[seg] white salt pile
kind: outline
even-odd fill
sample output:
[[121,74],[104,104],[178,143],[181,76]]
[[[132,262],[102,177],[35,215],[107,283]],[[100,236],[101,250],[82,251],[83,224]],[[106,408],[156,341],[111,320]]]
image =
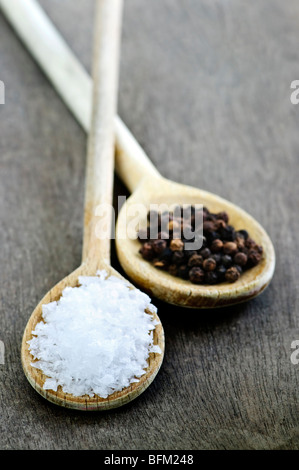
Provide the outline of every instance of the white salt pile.
[[61,299],[42,306],[43,321],[39,322],[33,332],[33,338],[28,342],[30,351],[36,361],[30,365],[41,370],[48,378],[42,388],[56,391],[60,384],[64,392],[79,396],[87,394],[91,397],[95,395],[105,398],[115,391],[119,391],[140,379],[148,365],[147,361],[150,352],[161,353],[159,346],[153,345],[153,331],[157,323],[151,314],[145,313],[146,309],[153,313],[157,310],[152,304],[149,297],[137,289],[130,289],[128,283],[113,276],[107,277],[106,272],[99,272],[95,277],[79,277],[79,287],[64,289]]

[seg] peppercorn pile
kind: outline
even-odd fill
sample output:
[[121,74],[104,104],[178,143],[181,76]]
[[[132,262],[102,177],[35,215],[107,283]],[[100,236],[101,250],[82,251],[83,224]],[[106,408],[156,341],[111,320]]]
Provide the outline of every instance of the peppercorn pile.
[[[154,213],[149,210],[147,229],[138,231],[138,239],[143,244],[139,252],[144,259],[152,263],[155,267],[166,271],[173,275],[197,284],[215,284],[225,282],[233,283],[238,280],[243,272],[257,265],[262,259],[263,249],[251,238],[246,230],[235,230],[233,226],[229,225],[229,218],[227,212],[212,213],[204,206],[201,210],[202,223],[200,227],[195,227],[196,213],[199,209],[192,205],[188,211],[189,215],[186,219],[186,213],[181,207],[172,212]],[[186,226],[193,230],[193,242],[196,237],[202,237],[201,249],[195,250],[186,249],[186,244],[190,244],[191,239],[186,240],[183,235]],[[152,233],[157,233],[154,239]]]

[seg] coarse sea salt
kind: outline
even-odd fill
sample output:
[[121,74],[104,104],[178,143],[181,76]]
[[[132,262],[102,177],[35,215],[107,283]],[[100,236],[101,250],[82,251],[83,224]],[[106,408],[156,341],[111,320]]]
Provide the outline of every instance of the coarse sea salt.
[[66,287],[60,299],[42,306],[43,321],[39,322],[32,333],[33,337],[28,343],[30,352],[35,360],[30,364],[41,371],[48,377],[42,388],[56,391],[60,385],[63,391],[77,396],[88,395],[92,398],[95,394],[104,398],[116,391],[120,391],[134,382],[138,382],[148,366],[148,359],[151,352],[161,354],[161,348],[153,343],[153,331],[158,323],[152,315],[158,310],[152,305],[149,297],[138,289],[132,289],[127,282],[113,276],[108,277],[106,271],[99,271],[96,276],[79,276],[79,287]]

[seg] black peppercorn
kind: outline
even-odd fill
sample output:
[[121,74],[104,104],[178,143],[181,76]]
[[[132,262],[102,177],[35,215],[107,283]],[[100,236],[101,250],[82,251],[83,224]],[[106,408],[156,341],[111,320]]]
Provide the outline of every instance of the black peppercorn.
[[222,258],[222,264],[227,268],[231,266],[232,264],[232,257],[229,255],[223,255]]
[[198,266],[202,266],[203,264],[203,258],[202,256],[198,254],[195,254],[191,256],[188,261],[188,266],[191,267]]
[[216,266],[216,262],[215,259],[211,258],[208,258],[203,261],[203,269],[206,271],[211,271],[215,270]]
[[173,252],[167,247],[168,248],[164,248],[166,249],[161,253],[160,258],[161,259],[170,263],[171,261]]
[[234,240],[236,235],[235,232],[234,228],[231,226],[225,226],[227,227],[222,227],[218,229],[221,236],[222,240],[228,241],[232,241]]
[[245,246],[245,240],[244,238],[240,236],[236,236],[235,241],[235,242],[237,246],[238,250],[244,250]]
[[261,261],[261,257],[262,257],[260,253],[259,252],[254,250],[250,250],[249,254],[248,255],[248,263],[251,267],[255,266]]
[[234,259],[234,263],[240,266],[245,266],[247,262],[248,258],[246,254],[241,252],[239,252],[235,254]]
[[156,254],[161,254],[165,250],[167,246],[167,242],[165,240],[161,239],[157,239],[152,242],[153,249]]
[[241,275],[243,271],[243,268],[239,265],[235,264],[237,265],[233,265],[233,267],[234,267],[238,270]]
[[211,232],[215,230],[215,225],[213,221],[205,221],[203,224],[203,231],[205,234]]
[[182,240],[180,239],[172,239],[170,243],[170,249],[173,251],[182,251],[184,247],[184,244]]
[[237,244],[233,242],[225,242],[223,246],[223,253],[226,254],[233,256],[237,251],[238,249]]
[[217,219],[215,222],[215,228],[219,231],[221,229],[226,228],[226,224],[224,220],[220,219]]
[[223,246],[223,243],[219,238],[212,241],[210,249],[211,249],[211,252],[216,253],[220,252],[222,250]]
[[263,247],[258,245],[257,246],[256,244],[255,249],[259,254],[262,254],[263,252]]
[[224,211],[221,211],[223,212],[218,212],[220,213],[216,214],[216,218],[219,219],[223,220],[226,224],[228,223],[229,219],[229,218],[228,214]]
[[143,258],[149,261],[153,259],[155,255],[152,244],[148,242],[145,242],[139,251]]
[[172,255],[172,263],[178,266],[179,265],[183,264],[185,260],[185,254],[181,251],[174,251]]
[[211,255],[210,258],[213,258],[216,262],[218,264],[222,262],[222,255],[223,257],[222,253],[215,253]]
[[203,283],[205,276],[205,274],[203,270],[199,267],[194,267],[190,269],[189,274],[189,279],[192,283],[199,284]]
[[225,266],[221,265],[217,268],[216,273],[218,277],[219,282],[221,282],[225,279],[225,275],[227,268],[226,270]]
[[246,240],[245,245],[247,248],[252,249],[256,246],[256,242],[251,238],[249,236]]
[[206,237],[209,242],[210,243],[211,243],[215,240],[219,239],[220,236],[218,232],[216,231],[212,231],[207,233]]
[[237,236],[240,236],[246,240],[247,240],[249,236],[247,231],[245,230],[238,230],[236,233]]
[[226,271],[225,276],[226,281],[230,282],[234,282],[238,280],[240,278],[240,274],[239,270],[235,267],[233,266]]
[[205,272],[205,276],[204,279],[207,284],[216,284],[218,282],[218,278],[217,273],[213,271],[208,271],[210,272]]
[[203,258],[204,259],[208,258],[209,256],[210,258],[211,252],[209,248],[204,248],[200,250],[200,254]]
[[188,258],[189,258],[193,256],[193,255],[197,255],[198,253],[197,251],[193,250],[185,250],[184,253],[187,259]]

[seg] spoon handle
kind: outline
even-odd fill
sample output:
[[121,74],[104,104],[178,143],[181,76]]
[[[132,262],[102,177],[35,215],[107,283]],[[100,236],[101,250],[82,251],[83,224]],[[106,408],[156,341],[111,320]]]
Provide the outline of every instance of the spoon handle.
[[[90,120],[92,104],[92,80],[82,65],[44,11],[36,0],[28,0],[20,2],[20,0],[0,0],[0,7],[14,29],[42,69],[76,119],[87,133],[90,128]],[[116,171],[130,191],[134,190],[143,176],[160,177],[159,173],[129,130],[119,117],[115,115],[115,133],[116,159],[115,163]]]
[[110,248],[112,221],[113,182],[114,170],[114,147],[115,143],[114,130],[114,122],[117,109],[118,75],[122,12],[123,0],[97,0],[96,7],[93,62],[93,101],[91,123],[87,149],[86,185],[85,196],[85,212],[83,246],[83,261],[94,264],[96,268],[110,265]]

